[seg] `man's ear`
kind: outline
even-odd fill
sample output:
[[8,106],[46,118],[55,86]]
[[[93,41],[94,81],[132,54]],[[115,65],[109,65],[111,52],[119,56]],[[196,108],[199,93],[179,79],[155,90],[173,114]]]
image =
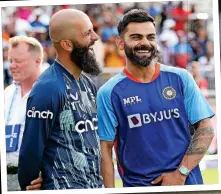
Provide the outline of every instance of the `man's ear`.
[[72,52],[74,46],[72,42],[68,40],[61,40],[60,44],[63,49],[67,51]]
[[124,50],[124,43],[123,39],[119,36],[117,37],[116,38],[116,43],[117,47],[121,50]]

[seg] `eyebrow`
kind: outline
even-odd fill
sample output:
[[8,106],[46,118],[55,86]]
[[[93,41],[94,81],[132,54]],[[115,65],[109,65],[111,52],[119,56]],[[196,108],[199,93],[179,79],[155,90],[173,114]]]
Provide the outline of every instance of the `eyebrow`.
[[84,36],[89,32],[91,32],[93,29],[93,25],[91,25],[90,30],[89,28],[86,32],[82,33]]
[[84,35],[88,34],[86,33],[93,31],[90,29],[88,30],[87,31],[82,34]]
[[[142,34],[138,34],[137,33],[129,35],[129,37],[136,36],[144,36]],[[151,36],[156,36],[156,34],[154,33],[149,34],[147,35],[148,37]]]

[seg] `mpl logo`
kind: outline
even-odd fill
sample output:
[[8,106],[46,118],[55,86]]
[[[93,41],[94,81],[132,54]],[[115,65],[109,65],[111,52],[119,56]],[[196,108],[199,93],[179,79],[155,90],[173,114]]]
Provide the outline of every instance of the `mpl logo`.
[[123,99],[124,105],[129,105],[137,103],[140,103],[142,101],[140,97],[139,99],[139,96],[133,96],[131,97],[125,98]]
[[50,110],[39,112],[41,111],[35,110],[35,107],[32,107],[32,109],[27,111],[27,116],[30,118],[38,118],[49,119],[47,118],[52,119],[53,117],[53,113],[49,111]]
[[141,117],[141,115],[139,114],[135,114],[133,115],[129,115],[128,117],[129,127],[132,128],[138,127],[142,126]]

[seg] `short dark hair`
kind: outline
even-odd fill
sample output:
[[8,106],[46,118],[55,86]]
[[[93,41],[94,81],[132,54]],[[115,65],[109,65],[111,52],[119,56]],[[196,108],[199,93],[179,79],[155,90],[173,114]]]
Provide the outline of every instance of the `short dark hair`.
[[124,17],[119,21],[118,28],[118,32],[120,36],[125,30],[125,29],[130,22],[141,22],[139,23],[146,22],[152,22],[155,27],[155,22],[154,20],[145,10],[141,9],[133,9],[129,11],[124,15]]

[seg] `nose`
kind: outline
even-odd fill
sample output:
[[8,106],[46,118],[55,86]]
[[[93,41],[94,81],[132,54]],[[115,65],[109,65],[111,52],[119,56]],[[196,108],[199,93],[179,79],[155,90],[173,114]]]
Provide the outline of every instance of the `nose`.
[[10,62],[10,67],[9,65],[10,70],[12,70],[16,68],[17,67],[17,63],[13,60],[11,61]]
[[97,41],[99,38],[100,37],[96,34],[97,33],[93,31],[92,39],[93,41]]
[[142,45],[145,45],[149,47],[151,45],[149,40],[145,37],[144,37],[142,41]]

